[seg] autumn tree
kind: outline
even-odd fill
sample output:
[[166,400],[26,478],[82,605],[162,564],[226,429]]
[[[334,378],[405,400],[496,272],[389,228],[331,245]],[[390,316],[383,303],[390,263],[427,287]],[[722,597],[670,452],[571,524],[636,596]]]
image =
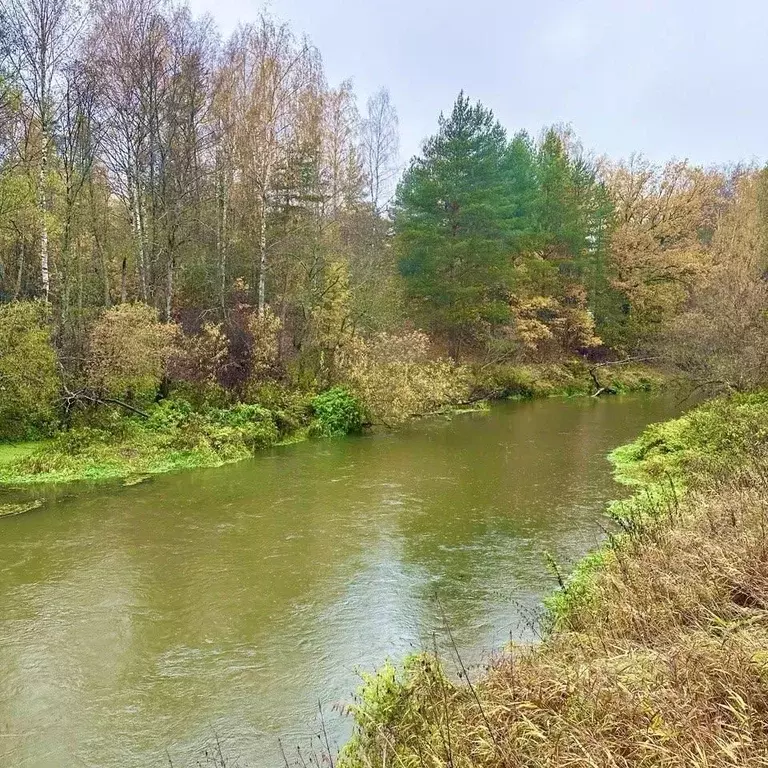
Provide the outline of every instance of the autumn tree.
[[269,259],[268,220],[275,204],[274,194],[278,171],[286,164],[292,129],[295,123],[302,90],[312,87],[317,69],[316,51],[305,41],[296,41],[288,26],[277,24],[265,15],[258,23],[241,27],[235,32],[227,46],[223,66],[226,72],[220,81],[232,90],[226,98],[232,100],[237,118],[234,124],[234,150],[236,167],[242,181],[239,188],[251,235],[256,245],[253,255],[251,272],[256,284],[256,301],[259,314],[264,314],[267,299],[266,290]]
[[718,182],[717,177],[682,161],[673,161],[659,168],[640,156],[633,156],[630,161],[606,167],[606,181],[614,204],[615,226],[611,239],[610,251],[613,273],[613,284],[626,298],[625,320],[632,335],[641,338],[658,329],[663,321],[671,317],[680,309],[699,278],[705,272],[708,261],[707,251],[701,235],[709,223],[708,217],[713,208]]
[[662,334],[660,349],[676,370],[709,390],[747,390],[758,386],[768,379],[768,284],[765,277],[768,266],[768,176],[765,171],[747,173],[738,180],[734,196],[720,213],[715,223],[708,270],[696,281],[683,312],[669,319]]
[[81,24],[77,9],[70,0],[9,0],[7,21],[11,40],[11,56],[30,110],[28,132],[36,137],[35,148],[37,170],[37,197],[39,240],[39,259],[42,294],[47,301],[51,292],[50,279],[48,203],[47,196],[47,176],[52,141],[62,97],[61,76],[68,60],[72,55]]

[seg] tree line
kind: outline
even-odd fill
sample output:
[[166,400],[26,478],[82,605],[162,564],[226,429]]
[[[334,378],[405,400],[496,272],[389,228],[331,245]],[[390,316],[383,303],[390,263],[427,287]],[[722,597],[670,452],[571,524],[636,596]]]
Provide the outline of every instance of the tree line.
[[344,282],[355,294],[354,321],[381,324],[367,300],[375,269],[386,272],[381,219],[391,193],[397,159],[397,116],[385,89],[371,98],[361,116],[350,82],[332,88],[326,81],[319,53],[309,42],[264,14],[257,23],[241,26],[223,43],[209,18],[194,18],[188,8],[147,0],[108,0],[92,3],[85,14],[70,0],[8,0],[3,7],[4,58],[0,120],[0,246],[3,300],[41,297],[53,307],[60,347],[75,356],[88,324],[102,308],[136,300],[151,305],[166,322],[187,312],[221,318],[245,297],[262,316],[270,306],[298,349],[314,333],[313,314]]
[[[371,393],[371,370],[389,371],[395,363],[430,365],[444,359],[481,366],[583,359],[602,361],[639,356],[663,358],[696,380],[744,389],[765,380],[766,178],[757,167],[702,168],[680,160],[658,166],[638,155],[617,163],[586,151],[568,126],[552,125],[536,136],[507,132],[489,109],[461,94],[400,177],[396,110],[384,88],[361,108],[350,83],[328,84],[320,54],[311,42],[266,14],[222,40],[212,21],[163,0],[95,0],[85,9],[72,0],[4,0],[0,12],[0,307],[6,385],[24,360],[52,360],[59,388],[69,392],[133,395],[148,382],[161,397],[175,381],[222,388],[242,398],[253,380],[270,380],[313,391],[354,380]],[[23,330],[51,348],[36,357]]]

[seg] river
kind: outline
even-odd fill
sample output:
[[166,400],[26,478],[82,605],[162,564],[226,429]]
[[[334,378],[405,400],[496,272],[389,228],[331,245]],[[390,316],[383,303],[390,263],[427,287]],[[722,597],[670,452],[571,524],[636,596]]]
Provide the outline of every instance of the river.
[[350,728],[336,706],[349,700],[362,671],[435,643],[449,657],[443,626],[447,621],[466,664],[478,665],[510,639],[534,639],[532,619],[555,582],[544,562],[548,551],[567,568],[602,538],[604,502],[620,493],[604,455],[612,448],[635,437],[646,424],[672,416],[678,409],[672,399],[635,396],[599,399],[548,400],[498,404],[489,411],[423,421],[397,433],[305,443],[273,449],[249,461],[221,468],[158,476],[138,485],[63,486],[36,492],[45,502],[39,509],[0,521],[0,766],[134,768],[195,766],[218,738],[225,755],[242,767],[280,766],[279,737],[290,757],[318,732],[320,707],[331,741],[341,742]]

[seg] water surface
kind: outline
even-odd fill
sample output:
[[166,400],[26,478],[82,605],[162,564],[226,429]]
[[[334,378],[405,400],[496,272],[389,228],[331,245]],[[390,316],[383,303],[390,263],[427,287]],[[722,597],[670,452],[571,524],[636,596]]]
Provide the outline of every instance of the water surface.
[[194,765],[217,736],[227,755],[256,768],[279,765],[278,736],[287,745],[306,744],[317,731],[319,702],[332,739],[343,739],[347,726],[333,706],[348,700],[357,683],[357,672],[435,642],[446,648],[441,627],[447,620],[466,663],[477,663],[508,640],[530,637],[529,619],[554,584],[543,558],[548,550],[567,566],[593,547],[602,535],[604,502],[622,492],[612,481],[605,452],[637,435],[645,424],[674,415],[675,403],[661,398],[630,397],[506,403],[486,413],[426,421],[399,433],[286,446],[233,466],[156,477],[137,486],[68,486],[44,491],[45,505],[31,513],[0,520],[0,766],[134,768]]

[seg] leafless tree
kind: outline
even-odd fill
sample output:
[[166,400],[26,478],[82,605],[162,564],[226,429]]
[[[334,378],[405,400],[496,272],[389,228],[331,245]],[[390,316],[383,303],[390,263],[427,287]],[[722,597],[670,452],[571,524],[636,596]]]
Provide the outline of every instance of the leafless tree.
[[398,159],[399,147],[398,119],[388,91],[382,88],[367,102],[367,113],[361,127],[361,151],[367,182],[367,195],[377,215],[382,215],[390,201],[394,190],[394,183],[399,171]]

